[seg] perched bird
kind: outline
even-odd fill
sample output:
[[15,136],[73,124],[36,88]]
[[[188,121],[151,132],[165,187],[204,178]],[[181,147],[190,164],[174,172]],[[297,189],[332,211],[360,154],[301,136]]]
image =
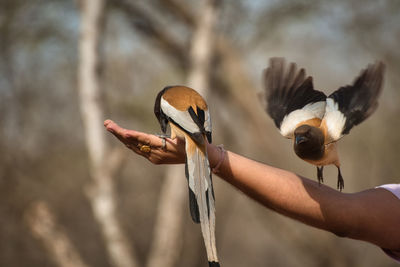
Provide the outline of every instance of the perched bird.
[[186,159],[185,168],[186,177],[188,181],[190,214],[195,223],[200,223],[210,267],[216,267],[220,266],[218,261],[216,248],[215,235],[215,211],[214,194],[211,173],[206,148],[207,142],[211,143],[211,120],[207,104],[200,94],[190,88],[183,86],[167,86],[157,96],[155,103],[154,112],[161,126],[161,129],[165,135],[167,130],[167,125],[171,126],[171,139],[180,138],[185,140]]
[[323,170],[324,166],[332,164],[336,166],[338,170],[337,188],[341,191],[344,187],[344,181],[341,174],[340,165],[337,149],[337,141],[345,135],[349,133],[353,126],[357,125],[370,116],[376,109],[378,105],[378,98],[382,89],[384,72],[384,63],[378,62],[367,66],[354,81],[352,85],[348,85],[340,88],[327,97],[323,92],[314,90],[312,76],[307,77],[304,69],[298,70],[295,63],[291,63],[286,67],[284,58],[271,58],[269,66],[264,72],[265,89],[260,96],[266,111],[274,121],[276,126],[284,137],[293,139],[295,153],[302,159],[317,166],[317,176],[319,183],[323,182]]

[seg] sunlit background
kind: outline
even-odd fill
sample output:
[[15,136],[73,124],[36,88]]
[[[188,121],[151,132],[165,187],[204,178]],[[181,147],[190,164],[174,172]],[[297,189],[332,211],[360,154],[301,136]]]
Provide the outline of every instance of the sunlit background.
[[[172,172],[170,167],[154,165],[129,151],[110,134],[102,132],[106,147],[103,165],[113,166],[105,178],[113,210],[103,219],[97,214],[92,189],[101,183],[89,154],[84,123],[78,73],[82,63],[79,46],[83,37],[81,26],[84,6],[89,0],[73,1],[51,0],[0,0],[0,266],[88,266],[105,267],[142,266],[153,267],[151,260],[157,250],[164,251],[168,258],[160,267],[207,266],[205,251],[199,226],[192,223],[189,214],[186,192],[183,200],[172,204],[181,207],[174,216],[179,216],[178,226],[158,224],[167,174]],[[295,156],[290,142],[281,136],[258,102],[257,94],[262,88],[262,71],[267,65],[270,57],[281,56],[295,62],[313,76],[315,88],[328,94],[343,85],[350,84],[363,68],[379,59],[386,64],[385,86],[376,113],[340,141],[339,147],[346,193],[359,191],[382,184],[399,182],[400,120],[400,1],[334,0],[330,1],[298,0],[254,1],[236,0],[214,3],[215,14],[211,61],[207,70],[209,88],[195,88],[204,91],[210,107],[213,123],[213,142],[239,154],[316,180],[316,169]],[[193,65],[190,51],[206,5],[216,1],[152,0],[147,1],[107,0],[102,10],[98,25],[99,37],[97,76],[99,80],[101,120],[110,118],[124,127],[155,134],[161,132],[153,111],[155,96],[165,85],[186,84]],[[363,266],[398,266],[378,248],[368,243],[342,238],[304,225],[266,209],[218,177],[214,177],[217,212],[217,244],[221,266],[229,267],[258,266]],[[335,188],[337,175],[335,166],[325,169],[325,183]],[[160,229],[174,230],[176,242],[160,242]],[[124,238],[113,241],[114,228]],[[100,211],[108,209],[107,202],[100,202]],[[125,252],[116,258],[118,248]],[[118,262],[124,257],[129,259],[128,263]],[[122,247],[111,247],[112,242]]]

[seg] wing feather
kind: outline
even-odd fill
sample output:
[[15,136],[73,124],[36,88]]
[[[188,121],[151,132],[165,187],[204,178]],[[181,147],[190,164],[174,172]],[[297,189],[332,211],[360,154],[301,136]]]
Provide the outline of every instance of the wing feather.
[[325,115],[322,123],[325,124],[327,129],[329,138],[333,141],[337,140],[344,135],[349,133],[354,126],[359,124],[369,117],[376,109],[378,105],[378,98],[382,90],[384,73],[384,65],[381,61],[374,64],[370,64],[366,69],[362,70],[360,74],[354,81],[353,85],[348,85],[340,88],[330,95],[327,100]]
[[295,63],[290,63],[286,70],[285,58],[271,58],[269,66],[264,72],[264,80],[265,88],[261,95],[261,100],[266,111],[274,121],[276,126],[284,137],[292,138],[295,129],[299,123],[315,118],[322,119],[325,112],[325,103],[326,95],[320,91],[314,90],[313,86],[312,77],[307,77],[304,69],[298,70]]

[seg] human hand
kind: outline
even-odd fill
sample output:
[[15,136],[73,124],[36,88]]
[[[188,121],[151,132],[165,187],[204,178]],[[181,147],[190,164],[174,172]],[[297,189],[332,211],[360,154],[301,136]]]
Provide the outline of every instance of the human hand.
[[119,126],[114,122],[110,120],[107,120],[103,123],[107,130],[120,140],[126,146],[137,154],[144,157],[154,164],[177,164],[185,162],[185,142],[178,138],[173,140],[169,138],[165,138],[166,144],[164,148],[163,145],[162,138],[155,135],[145,133],[132,130],[125,129]]

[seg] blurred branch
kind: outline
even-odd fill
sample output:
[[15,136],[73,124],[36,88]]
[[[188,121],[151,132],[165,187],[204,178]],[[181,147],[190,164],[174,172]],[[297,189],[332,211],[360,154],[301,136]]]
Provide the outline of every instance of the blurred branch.
[[187,79],[189,86],[193,86],[201,94],[206,98],[209,90],[209,74],[215,46],[214,37],[214,28],[216,13],[216,8],[218,0],[204,0],[205,4],[202,11],[194,33],[191,42],[190,58],[191,62],[191,69]]
[[281,26],[291,21],[298,21],[302,19],[315,13],[320,7],[321,1],[311,0],[303,1],[305,0],[281,0],[270,6],[261,13],[256,19],[255,24],[257,25],[261,25],[260,27],[256,27],[252,38],[249,38],[249,47],[253,44],[260,44],[264,39],[270,41],[275,38],[279,39],[273,36],[280,32]]
[[63,230],[58,226],[51,211],[46,203],[42,202],[37,202],[31,206],[27,213],[26,217],[28,225],[35,237],[43,242],[44,246],[57,264],[59,267],[88,267],[83,261]]
[[[216,46],[221,63],[220,75],[225,77],[225,83],[229,89],[227,90],[235,105],[245,113],[249,121],[248,126],[253,129],[248,129],[248,133],[256,134],[258,138],[258,133],[265,131],[265,118],[259,114],[264,114],[256,94],[257,90],[253,80],[251,80],[245,68],[245,65],[240,54],[223,36],[219,36]],[[273,144],[267,144],[268,140],[263,140],[263,144],[268,146]]]
[[177,62],[180,67],[184,69],[188,67],[187,53],[187,49],[185,45],[181,44],[167,32],[165,25],[161,25],[158,21],[145,11],[135,5],[133,1],[123,0],[111,0],[111,3],[117,8],[127,14],[126,18],[127,17],[132,26],[155,43],[169,54],[174,55],[173,59]]
[[81,16],[81,31],[79,43],[79,49],[80,57],[78,78],[79,80],[80,106],[90,164],[90,172],[92,181],[87,190],[87,195],[92,206],[93,212],[102,232],[112,264],[117,267],[132,267],[139,266],[129,247],[129,243],[118,221],[116,211],[115,191],[111,173],[117,164],[118,154],[113,154],[113,162],[106,164],[107,160],[106,142],[104,137],[105,133],[103,126],[103,108],[100,102],[99,65],[98,54],[101,29],[101,22],[104,6],[104,0],[80,0]]
[[196,27],[197,20],[196,19],[196,15],[192,12],[190,10],[189,6],[184,1],[168,0],[159,0],[158,2],[162,4],[165,8],[168,8],[170,12],[171,12],[176,16],[180,18],[180,20],[192,28]]

